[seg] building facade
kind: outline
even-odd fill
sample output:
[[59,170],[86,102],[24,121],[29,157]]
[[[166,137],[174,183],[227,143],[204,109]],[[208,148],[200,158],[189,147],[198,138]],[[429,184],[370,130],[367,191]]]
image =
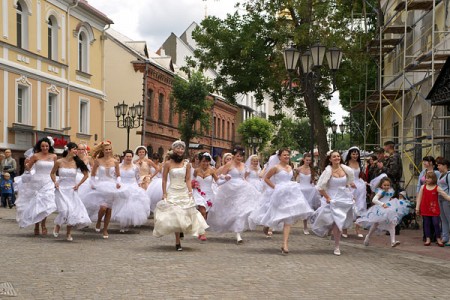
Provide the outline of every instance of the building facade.
[[0,122],[0,148],[11,148],[17,155],[33,146],[37,140],[45,136],[52,136],[55,140],[55,147],[61,149],[68,141],[83,142],[91,145],[104,138],[103,106],[105,101],[103,68],[104,28],[113,22],[85,1],[57,0],[38,1],[32,0],[2,0],[0,8],[0,51],[0,107],[4,108]]

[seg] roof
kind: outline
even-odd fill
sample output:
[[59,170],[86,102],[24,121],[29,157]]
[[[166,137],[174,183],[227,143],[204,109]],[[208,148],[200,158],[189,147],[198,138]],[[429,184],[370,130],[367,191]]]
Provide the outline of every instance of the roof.
[[87,0],[79,0],[78,5],[79,7],[84,9],[103,21],[107,24],[114,24],[114,22],[110,19],[103,13],[89,4]]

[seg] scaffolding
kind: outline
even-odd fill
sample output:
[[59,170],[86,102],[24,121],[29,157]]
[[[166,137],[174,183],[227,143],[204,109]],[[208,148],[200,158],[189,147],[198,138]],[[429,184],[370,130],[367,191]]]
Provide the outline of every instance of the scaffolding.
[[444,122],[449,119],[447,112],[441,107],[432,106],[425,99],[435,80],[445,62],[450,55],[450,40],[448,36],[447,15],[449,11],[449,1],[431,0],[380,0],[384,20],[378,28],[376,37],[368,43],[367,50],[377,63],[378,75],[376,89],[369,90],[367,82],[363,97],[352,107],[352,111],[364,111],[364,120],[366,125],[364,129],[364,149],[368,148],[367,135],[372,125],[379,129],[379,145],[388,140],[394,140],[397,144],[403,162],[404,186],[409,192],[415,193],[414,185],[417,172],[421,169],[416,156],[435,155],[442,152],[439,147],[450,142],[450,136],[444,134]]

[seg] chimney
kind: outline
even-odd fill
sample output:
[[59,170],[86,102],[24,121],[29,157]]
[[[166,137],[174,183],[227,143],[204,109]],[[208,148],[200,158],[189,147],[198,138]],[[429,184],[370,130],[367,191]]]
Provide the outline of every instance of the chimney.
[[161,57],[166,56],[164,48],[160,48],[159,53],[159,54]]

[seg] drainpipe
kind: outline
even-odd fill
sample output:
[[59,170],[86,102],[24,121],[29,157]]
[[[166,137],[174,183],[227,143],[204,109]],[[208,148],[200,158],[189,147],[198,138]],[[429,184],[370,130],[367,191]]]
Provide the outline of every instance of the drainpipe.
[[67,71],[66,78],[67,76],[67,81],[66,114],[66,127],[71,127],[70,124],[70,86],[71,88],[70,81],[71,66],[70,59],[70,34],[69,36],[70,30],[69,26],[70,22],[70,10],[78,6],[79,2],[79,0],[74,0],[73,5],[69,5],[67,9],[66,22],[66,42],[67,48],[66,53],[67,66]]
[[144,110],[142,115],[143,117],[142,128],[141,141],[141,145],[147,146],[145,143],[146,129],[147,109],[148,104],[149,106],[148,99],[148,91],[147,93],[148,87],[148,81],[147,77],[148,77],[149,64],[149,60],[147,58],[145,61],[145,69],[143,77],[143,106]]
[[105,50],[106,30],[110,29],[110,24],[106,24],[108,25],[102,30],[101,43],[101,48],[102,54],[101,58],[102,70],[102,91],[103,93],[101,105],[102,115],[102,141],[105,140],[106,126],[106,112],[105,108],[107,100],[106,97],[107,97],[106,92],[106,76],[105,55]]

